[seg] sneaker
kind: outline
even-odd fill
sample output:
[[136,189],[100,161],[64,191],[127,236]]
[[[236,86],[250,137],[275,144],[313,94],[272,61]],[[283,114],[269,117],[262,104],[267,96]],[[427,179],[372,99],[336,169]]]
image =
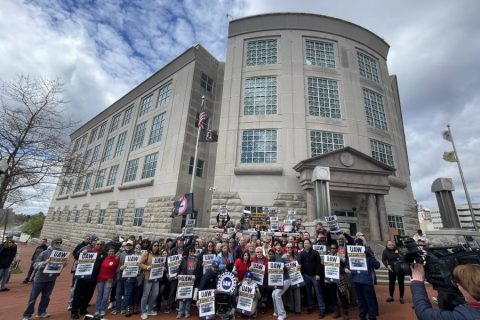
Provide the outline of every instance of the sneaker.
[[277,314],[275,313],[272,314],[274,315],[272,316],[277,317]]
[[47,318],[51,316],[47,313],[45,312],[40,314],[37,316],[40,318]]
[[21,282],[24,284],[26,284],[30,282],[28,281],[30,280],[26,279]]
[[22,320],[30,320],[30,317],[23,316]]
[[70,305],[68,305],[67,309],[69,312],[72,308],[72,306]]
[[107,314],[106,313],[105,311],[101,311],[100,314],[101,317],[103,317]]
[[149,316],[156,316],[159,314],[155,311],[148,311],[147,314]]
[[171,311],[171,309],[170,308],[166,308],[163,313],[165,314],[169,314]]
[[180,314],[177,314],[176,319],[181,319],[182,318],[182,314],[178,313]]
[[113,302],[110,302],[108,305],[107,310],[109,310],[113,308]]
[[386,300],[386,302],[393,302],[394,301],[393,297],[388,297]]
[[148,319],[148,314],[146,313],[142,313],[141,315],[141,319],[143,320]]
[[121,310],[120,314],[121,314],[125,315],[126,313],[126,311],[125,310]]
[[404,304],[405,303],[403,298],[400,298],[399,300],[400,304]]
[[186,313],[185,316],[185,318],[190,318],[190,314],[188,313]]
[[111,312],[112,315],[117,315],[115,314],[119,313],[119,311],[115,309],[114,308]]

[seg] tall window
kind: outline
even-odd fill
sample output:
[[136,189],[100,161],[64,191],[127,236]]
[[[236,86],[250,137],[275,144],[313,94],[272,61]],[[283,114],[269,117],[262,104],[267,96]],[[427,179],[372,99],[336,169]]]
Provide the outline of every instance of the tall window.
[[84,146],[86,141],[87,135],[85,134],[81,139],[79,149],[82,149]]
[[95,210],[89,210],[88,213],[86,223],[92,223],[93,215],[93,211]]
[[370,139],[372,154],[373,158],[386,164],[393,167],[394,165],[392,150],[392,148],[390,144],[385,143],[372,139]]
[[275,163],[277,160],[277,130],[273,129],[260,129],[258,130],[244,130],[242,134],[242,142],[241,163]]
[[132,117],[133,109],[133,105],[129,106],[124,112],[124,118],[123,116],[122,126],[123,126],[129,123]]
[[311,131],[310,134],[311,149],[311,153],[312,157],[336,150],[344,147],[344,143],[343,134],[339,133],[328,132],[320,131]]
[[109,173],[106,186],[110,186],[115,184],[116,180],[117,173],[118,171],[119,165],[115,165],[111,167]]
[[69,209],[67,212],[66,218],[66,222],[70,222],[70,218],[71,212]]
[[260,77],[250,78],[245,80],[244,107],[244,115],[260,115],[277,114],[277,78],[273,76],[268,77]]
[[155,143],[160,141],[162,137],[165,119],[165,113],[161,113],[163,114],[158,115],[153,118],[148,144],[150,144]]
[[60,211],[58,211],[57,221],[60,221],[61,220],[61,216],[62,212]]
[[122,132],[118,137],[117,143],[115,148],[114,157],[115,158],[121,155],[123,151],[126,139],[127,132],[125,131],[126,132]]
[[82,189],[83,185],[83,181],[84,177],[83,176],[79,176],[77,179],[74,190],[74,192],[80,192]]
[[171,94],[172,81],[171,83],[171,81],[166,84],[162,86],[159,90],[159,94],[157,104],[157,108],[167,104],[169,98]]
[[99,188],[103,187],[105,175],[106,175],[106,169],[101,169],[103,170],[99,170],[96,176],[95,181],[94,188]]
[[87,150],[86,151],[83,158],[83,163],[84,161],[83,165],[84,165],[88,168],[90,166],[91,162],[92,149],[91,148]]
[[80,210],[75,210],[74,222],[77,223],[79,220]]
[[96,145],[93,150],[92,155],[91,162],[93,163],[97,161],[98,159],[100,147],[100,145]]
[[277,39],[268,39],[264,40],[249,41],[247,44],[246,61],[246,65],[249,66],[259,65],[276,64],[277,62]]
[[144,162],[141,179],[153,177],[155,175],[156,167],[157,163],[158,153],[154,153],[146,156]]
[[103,224],[104,222],[105,215],[106,211],[106,209],[100,209],[99,214],[99,215],[97,223],[99,224]]
[[203,74],[202,72],[201,77],[200,85],[206,92],[211,93],[213,92],[213,79],[209,77],[204,72]]
[[121,118],[121,113],[118,114],[117,114],[112,118],[112,122],[110,130],[110,132],[114,132],[119,126]]
[[305,40],[306,65],[315,65],[323,67],[331,68],[335,68],[335,60],[334,47],[332,43],[328,43],[319,41],[309,40]]
[[116,221],[116,225],[123,225],[124,217],[125,213],[125,209],[121,208],[123,209],[118,209],[117,214]]
[[92,173],[88,173],[86,176],[83,188],[83,191],[85,191],[89,190],[91,182],[91,179],[93,175]]
[[142,147],[145,134],[146,122],[145,120],[145,122],[138,124],[135,129],[133,138],[131,150],[133,151],[138,149]]
[[75,152],[78,150],[80,139],[76,139],[78,140],[74,140],[76,141],[74,142],[72,151]]
[[376,59],[373,58],[361,52],[357,52],[357,56],[358,60],[360,75],[366,78],[375,82],[379,83],[379,80],[377,63]]
[[89,138],[89,142],[87,143],[91,144],[96,138],[97,133],[98,131],[98,127],[94,129],[93,129],[90,134]]
[[397,229],[399,231],[399,235],[405,235],[405,231],[403,222],[403,218],[402,216],[388,215],[388,219],[389,227]]
[[153,95],[151,93],[150,95],[146,97],[142,100],[142,104],[140,106],[138,117],[140,117],[144,115],[150,111],[152,106],[152,99]]
[[338,81],[329,79],[319,78],[307,78],[308,90],[308,95],[309,115],[332,118],[341,118],[339,98]]
[[[204,161],[200,159],[197,158],[196,175],[198,177],[202,177],[204,168]],[[191,175],[193,173],[194,161],[194,157],[191,157],[190,160],[188,173]]]
[[384,107],[383,101],[383,97],[379,94],[373,91],[366,88],[363,88],[364,103],[367,120],[368,125],[375,128],[387,131],[388,129]]
[[100,125],[98,133],[98,138],[96,139],[101,139],[104,135],[107,123],[106,121]]
[[136,208],[135,211],[135,213],[133,221],[133,226],[141,226],[143,221],[144,209],[145,208]]
[[138,159],[136,159],[128,161],[125,175],[124,182],[128,182],[133,181],[136,179],[136,175],[138,166]]
[[116,138],[110,138],[107,142],[105,146],[104,153],[103,151],[102,161],[106,161],[110,159],[113,146],[114,140]]

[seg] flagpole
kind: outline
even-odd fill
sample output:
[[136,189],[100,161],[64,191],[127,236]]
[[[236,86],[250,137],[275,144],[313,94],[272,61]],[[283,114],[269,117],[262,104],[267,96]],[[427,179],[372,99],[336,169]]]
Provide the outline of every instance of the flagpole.
[[471,215],[475,231],[479,232],[478,228],[475,215],[471,202],[467,187],[463,173],[463,171],[461,165],[460,160],[457,153],[453,137],[450,126],[451,125],[447,124],[448,133],[450,138],[450,142],[452,143],[453,149],[458,167],[462,182],[467,201]]
[[[197,164],[198,148],[201,129],[200,125],[199,124],[198,127],[196,141],[194,157],[192,174],[190,188],[190,193],[193,193],[194,181],[196,174]],[[201,109],[204,105],[205,101],[205,96],[202,96]],[[191,218],[192,214],[191,215],[190,213],[189,218]]]

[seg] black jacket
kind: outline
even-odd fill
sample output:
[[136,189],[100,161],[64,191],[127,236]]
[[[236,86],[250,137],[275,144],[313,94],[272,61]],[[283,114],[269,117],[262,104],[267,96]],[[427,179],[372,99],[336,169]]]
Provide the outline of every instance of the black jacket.
[[9,268],[16,255],[17,251],[17,247],[15,244],[11,247],[9,247],[4,243],[0,245],[0,269],[5,269]]
[[204,290],[212,289],[216,289],[217,285],[217,281],[219,273],[214,273],[210,268],[203,276],[200,283],[199,287],[199,291]]
[[44,245],[37,246],[33,255],[32,256],[31,261],[34,262],[35,262],[35,261],[41,252],[45,251],[48,247],[46,244],[42,244]]
[[194,275],[195,277],[194,287],[198,287],[199,284],[202,277],[203,272],[202,261],[197,258],[196,258],[194,270],[193,271],[189,270],[188,269],[188,257],[184,257],[181,262],[180,266],[179,267],[179,273],[177,274],[184,275]]
[[394,266],[397,261],[399,261],[400,257],[400,254],[399,254],[397,249],[393,250],[390,250],[387,248],[383,250],[382,257],[382,261],[385,267],[386,267],[390,266],[394,271]]
[[321,262],[320,256],[318,252],[312,249],[308,252],[304,249],[299,256],[298,261],[301,266],[301,270],[302,274],[305,274],[311,276],[316,276],[314,275],[322,276],[323,272],[323,266]]

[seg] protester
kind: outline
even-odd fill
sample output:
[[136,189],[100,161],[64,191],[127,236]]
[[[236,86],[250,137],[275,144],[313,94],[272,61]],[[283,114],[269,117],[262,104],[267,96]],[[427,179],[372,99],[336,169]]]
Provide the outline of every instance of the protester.
[[34,270],[34,264],[40,253],[44,251],[48,248],[47,242],[47,238],[42,238],[39,246],[37,246],[32,256],[31,260],[31,264],[28,272],[26,277],[23,281],[22,283],[26,284],[33,281],[32,280],[31,278]]
[[299,260],[303,277],[304,277],[306,294],[307,310],[308,314],[312,312],[313,308],[312,287],[315,290],[316,298],[319,308],[319,318],[321,319],[325,317],[326,307],[320,282],[323,276],[323,268],[320,257],[318,252],[312,249],[311,241],[308,238],[304,240],[304,250],[300,253]]
[[[336,318],[340,317],[338,302],[339,299],[343,310],[343,320],[349,320],[349,309],[348,294],[347,289],[348,285],[345,270],[345,258],[340,257],[340,278],[338,283],[332,281],[326,282],[325,288],[326,296],[330,298],[330,303],[333,307],[332,317]],[[340,256],[338,250],[338,246],[335,242],[330,245],[330,250],[329,254],[333,256]]]
[[99,273],[102,263],[106,256],[103,250],[104,245],[104,241],[98,241],[96,239],[95,247],[88,251],[89,245],[88,245],[78,253],[79,255],[83,253],[92,252],[97,254],[94,264],[92,274],[84,278],[77,278],[75,288],[73,294],[73,298],[71,312],[71,319],[80,319],[80,315],[88,314],[87,308],[93,295],[95,290],[97,277]]
[[380,263],[375,259],[373,251],[368,247],[366,245],[366,241],[363,235],[357,235],[357,239],[355,239],[355,245],[365,246],[365,253],[366,257],[367,271],[351,271],[353,284],[357,295],[358,300],[359,314],[360,320],[366,320],[368,315],[368,320],[376,320],[378,313],[378,305],[375,292],[374,285],[373,270],[380,268]]
[[424,236],[422,229],[418,229],[416,234],[413,237],[413,238],[419,246],[424,246],[428,245],[428,239],[425,234]]
[[[299,287],[295,288],[291,287],[285,292],[285,298],[286,302],[285,304],[290,311],[294,311],[297,314],[301,314],[301,288]],[[294,262],[298,260],[298,256],[295,254],[293,244],[293,239],[292,242],[287,243],[286,246],[287,251],[283,257],[288,262]]]
[[245,252],[242,257],[240,257],[236,259],[234,264],[233,271],[237,276],[238,282],[240,282],[243,280],[245,273],[249,270],[251,263],[251,257],[249,252]]
[[107,252],[107,256],[103,260],[100,267],[97,279],[97,290],[96,307],[96,311],[94,315],[102,317],[105,316],[108,301],[113,284],[115,280],[116,271],[119,265],[119,258],[115,254],[115,248],[111,245]]
[[382,261],[385,266],[388,270],[389,282],[389,296],[386,301],[389,302],[393,302],[394,300],[395,283],[398,279],[399,293],[399,303],[404,304],[404,273],[396,273],[395,268],[395,264],[399,261],[400,257],[400,253],[396,247],[394,242],[389,240],[382,254]]
[[[192,275],[194,278],[194,288],[198,288],[198,285],[202,276],[202,268],[200,263],[195,255],[195,248],[190,248],[188,251],[188,255],[183,258],[179,268],[179,275]],[[192,299],[183,299],[179,301],[179,307],[177,317],[179,319],[184,316],[189,319],[190,315],[190,308]]]
[[0,291],[2,292],[11,290],[8,288],[6,288],[6,284],[9,277],[10,271],[10,267],[15,258],[17,254],[17,246],[11,235],[7,235],[5,242],[0,245]]
[[228,244],[224,243],[226,244],[222,244],[221,248],[221,252],[219,253],[215,259],[219,264],[219,268],[221,272],[227,270],[231,271],[233,267],[234,259],[232,253],[228,251]]
[[[284,306],[283,299],[283,294],[290,288],[291,282],[288,272],[288,270],[284,265],[289,262],[285,256],[284,258],[281,253],[276,250],[274,256],[274,262],[280,262],[284,264],[283,281],[283,287],[278,289],[274,289],[272,293],[272,297],[274,308],[274,313],[278,316],[277,320],[285,320],[287,316]],[[271,253],[274,250],[270,250]]]
[[467,320],[480,319],[480,264],[472,264],[458,265],[453,271],[453,276],[456,285],[466,300],[466,304],[455,307],[454,311],[438,310],[433,309],[428,297],[424,284],[425,278],[425,271],[423,265],[419,264],[415,264],[411,267],[412,273],[410,286],[416,315],[418,320]]
[[150,272],[152,268],[154,258],[160,257],[160,250],[158,241],[154,241],[151,246],[147,254],[143,255],[140,263],[140,267],[143,271],[144,279],[143,291],[141,301],[141,318],[146,319],[150,316],[154,316],[158,314],[154,310],[155,306],[157,297],[159,293],[159,284],[163,277],[154,279],[150,279]]
[[[35,273],[31,291],[27,307],[23,314],[23,320],[28,320],[34,315],[34,309],[37,297],[42,294],[38,308],[38,317],[43,318],[49,317],[47,310],[52,292],[54,288],[56,279],[61,273],[44,273],[45,268],[50,261],[50,256],[54,250],[59,251],[65,251],[61,249],[62,239],[57,237],[51,240],[51,245],[39,255],[34,265],[34,271]],[[66,261],[63,265],[64,268],[67,263]]]
[[125,263],[125,257],[128,255],[133,255],[134,253],[133,241],[129,240],[125,242],[125,251],[119,253],[119,267],[116,274],[116,304],[115,309],[113,309],[111,313],[116,314],[118,313],[131,315],[132,313],[131,307],[133,303],[132,297],[134,288],[136,282],[136,278],[122,278],[122,271],[126,268]]

